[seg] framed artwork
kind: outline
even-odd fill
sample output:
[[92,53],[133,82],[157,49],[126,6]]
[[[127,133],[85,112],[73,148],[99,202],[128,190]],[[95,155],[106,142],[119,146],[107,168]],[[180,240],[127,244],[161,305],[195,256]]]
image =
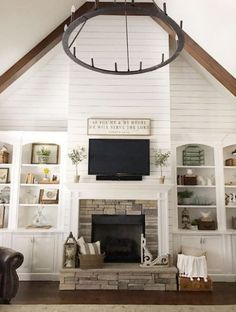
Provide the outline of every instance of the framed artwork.
[[5,206],[4,205],[0,205],[0,228],[3,228],[4,227],[4,223],[5,211]]
[[40,189],[39,198],[39,204],[58,204],[59,194],[59,190],[57,189]]
[[151,135],[151,121],[150,119],[128,118],[130,119],[122,118],[89,118],[87,121],[87,134],[90,135],[124,135],[122,136],[128,135],[147,136]]
[[9,172],[9,168],[0,168],[0,183],[7,183],[8,181]]
[[59,156],[59,145],[55,144],[39,143],[34,143],[32,144],[31,163],[34,164],[58,164]]

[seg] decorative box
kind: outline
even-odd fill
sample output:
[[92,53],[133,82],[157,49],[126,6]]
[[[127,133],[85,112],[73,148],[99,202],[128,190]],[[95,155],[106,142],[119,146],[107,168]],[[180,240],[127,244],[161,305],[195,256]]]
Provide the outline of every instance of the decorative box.
[[233,160],[231,157],[230,159],[226,159],[225,162],[225,166],[233,166]]
[[191,278],[184,277],[179,277],[178,281],[179,283],[179,291],[212,291],[213,289],[213,283],[210,277],[209,276],[206,283],[202,277],[199,281],[197,278],[193,278],[192,282],[190,279]]
[[102,268],[104,264],[105,253],[101,254],[90,254],[84,255],[80,254],[79,256],[80,268],[83,269],[93,269]]
[[190,176],[192,177],[188,176],[184,176],[183,178],[184,182],[183,180],[184,183],[182,184],[187,185],[197,185],[197,177],[195,176]]
[[1,151],[0,154],[0,163],[8,163],[9,161],[9,153],[5,151]]
[[188,145],[183,151],[183,165],[190,166],[200,166],[205,164],[205,159],[204,150],[197,145]]
[[199,220],[198,223],[198,230],[216,230],[216,222],[214,221],[205,221]]

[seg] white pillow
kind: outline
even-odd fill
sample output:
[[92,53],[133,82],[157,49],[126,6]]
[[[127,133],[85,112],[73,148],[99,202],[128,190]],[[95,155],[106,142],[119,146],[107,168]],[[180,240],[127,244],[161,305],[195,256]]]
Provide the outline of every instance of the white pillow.
[[190,247],[186,246],[182,246],[182,254],[192,256],[198,257],[202,256],[206,256],[206,251],[203,250],[199,248]]
[[80,247],[80,245],[85,243],[85,241],[83,236],[81,236],[78,240],[77,238],[77,243]]
[[81,243],[80,246],[80,253],[83,255],[88,255],[88,254],[92,255],[97,254],[101,254],[100,243],[100,241],[96,241],[98,242],[90,243]]

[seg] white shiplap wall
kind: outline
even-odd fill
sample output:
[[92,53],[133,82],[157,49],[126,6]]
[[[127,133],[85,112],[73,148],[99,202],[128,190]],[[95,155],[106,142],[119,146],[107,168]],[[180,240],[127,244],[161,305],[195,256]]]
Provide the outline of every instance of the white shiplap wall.
[[[151,136],[151,147],[156,147],[166,150],[170,150],[170,103],[169,80],[169,65],[159,70],[147,74],[128,76],[119,76],[102,74],[87,70],[71,62],[70,77],[68,133],[69,137],[68,148],[72,148],[78,145],[83,145],[87,146],[88,142],[87,129],[87,118],[96,117],[125,118],[150,118],[152,123]],[[92,56],[96,65],[108,68],[113,68],[116,60],[119,68],[125,69],[126,63],[125,26],[124,17],[114,16],[100,16],[88,21],[84,28],[79,41],[81,45],[77,49],[77,55],[85,61],[89,62]],[[131,64],[131,68],[138,68],[141,59],[143,62],[143,67],[150,66],[158,63],[161,58],[161,52],[168,56],[168,36],[150,17],[128,17]],[[95,176],[87,176],[87,162],[85,161],[81,166],[80,170],[83,180],[95,181]],[[143,178],[147,180],[157,179],[156,169],[152,164],[151,169],[151,176]],[[73,168],[70,167],[68,179],[72,179],[74,173]],[[167,169],[167,177],[169,173],[169,169]],[[115,55],[120,57],[114,58]]]
[[196,69],[187,62],[183,57],[179,57],[170,66],[170,79],[171,101],[171,140],[175,142],[195,139],[195,140],[200,142],[202,141],[213,140],[220,143],[226,136],[236,132],[236,99],[232,97],[228,97],[219,91],[196,71]]
[[[87,70],[71,62],[70,77],[68,133],[68,145],[70,149],[78,145],[88,145],[87,126],[87,119],[92,117],[123,118],[151,118],[151,134],[150,138],[151,148],[159,148],[165,151],[170,149],[170,101],[169,78],[169,65],[156,71],[141,75],[125,76],[106,75]],[[77,56],[88,63],[93,56],[95,65],[111,69],[114,68],[114,62],[118,63],[118,69],[126,69],[126,51],[125,24],[124,17],[114,16],[99,16],[87,22],[80,37],[80,46],[77,46]],[[131,58],[131,69],[139,67],[139,62],[143,61],[143,67],[153,66],[161,61],[161,54],[165,53],[166,59],[169,54],[168,36],[150,17],[128,17],[130,54]],[[95,176],[88,176],[87,161],[81,163],[80,172],[82,181],[95,181]],[[144,178],[143,183],[153,181],[157,184],[157,169],[151,163],[151,175]],[[73,180],[74,169],[68,161],[68,180]],[[167,167],[165,173],[168,182],[170,180],[170,168]],[[170,214],[170,227],[172,222]],[[138,138],[131,136],[127,138]]]
[[43,58],[4,92],[0,96],[0,131],[12,130],[27,131],[63,131],[67,129],[68,92],[69,62],[67,56],[62,52],[61,44],[55,48]]

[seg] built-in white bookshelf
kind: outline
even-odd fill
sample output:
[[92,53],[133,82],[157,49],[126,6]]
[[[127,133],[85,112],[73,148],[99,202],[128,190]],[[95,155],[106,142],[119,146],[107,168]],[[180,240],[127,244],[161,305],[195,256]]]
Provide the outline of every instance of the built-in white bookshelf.
[[[194,144],[189,143],[176,147],[176,200],[177,212],[176,210],[177,220],[177,229],[180,230],[197,228],[190,225],[195,223],[202,218],[202,214],[209,215],[215,223],[217,229],[218,219],[217,221],[216,178],[215,180],[216,172],[214,149],[214,147],[207,145],[194,143]],[[183,222],[183,217],[188,219],[187,223]]]

